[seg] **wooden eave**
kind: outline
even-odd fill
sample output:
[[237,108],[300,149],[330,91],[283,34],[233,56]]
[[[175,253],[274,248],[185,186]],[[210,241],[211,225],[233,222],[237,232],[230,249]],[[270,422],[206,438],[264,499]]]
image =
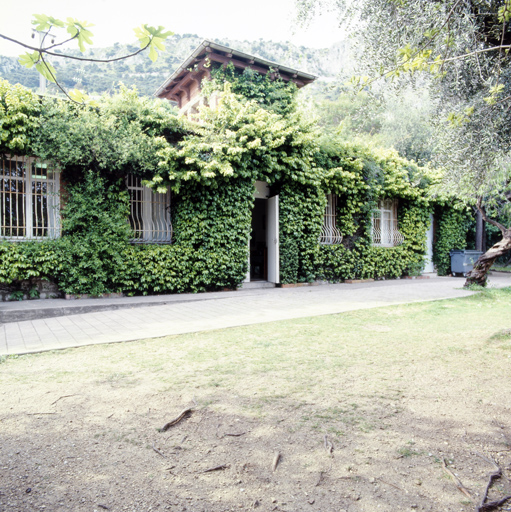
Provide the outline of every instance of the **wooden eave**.
[[314,81],[317,77],[267,60],[234,50],[205,39],[199,46],[165,81],[155,92],[154,96],[177,101],[179,94],[191,80],[200,80],[209,74],[208,60],[212,62],[216,62],[226,66],[231,63],[238,69],[248,68],[265,75],[269,72],[275,74],[275,78],[279,78],[285,81],[291,81],[300,88]]

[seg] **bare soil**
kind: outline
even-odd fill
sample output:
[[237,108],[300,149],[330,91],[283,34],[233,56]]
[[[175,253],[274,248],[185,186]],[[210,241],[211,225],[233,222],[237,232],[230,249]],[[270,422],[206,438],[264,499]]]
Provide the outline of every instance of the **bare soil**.
[[[481,298],[413,305],[123,344],[92,347],[6,359],[0,367],[0,511],[172,511],[217,512],[234,510],[352,512],[424,510],[431,511],[477,511],[495,462],[504,474],[490,488],[488,502],[511,494],[511,338],[508,334],[511,293],[501,293]],[[161,428],[188,407],[193,412],[163,433]],[[511,499],[495,510],[511,510]]]

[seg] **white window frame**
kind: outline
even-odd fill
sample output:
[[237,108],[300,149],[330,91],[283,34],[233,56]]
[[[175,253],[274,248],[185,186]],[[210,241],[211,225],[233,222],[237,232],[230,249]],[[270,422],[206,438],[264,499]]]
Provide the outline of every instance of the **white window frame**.
[[146,244],[171,244],[173,235],[170,211],[171,199],[171,194],[170,190],[163,194],[154,192],[146,186],[142,185],[142,179],[138,176],[131,174],[126,177],[126,183],[130,196],[130,213],[128,221],[133,231],[134,236],[131,240],[132,243]]
[[2,155],[0,159],[0,240],[13,241],[47,240],[60,237],[61,232],[60,217],[60,174],[58,170],[53,168],[47,163],[33,157],[10,155]]
[[343,236],[337,226],[337,195],[330,193],[326,195],[327,203],[325,209],[319,242],[322,245],[330,245],[339,244],[343,241]]
[[371,229],[372,242],[373,246],[386,247],[394,247],[402,244],[404,240],[404,236],[399,232],[398,225],[398,199],[379,199],[377,209],[373,210]]

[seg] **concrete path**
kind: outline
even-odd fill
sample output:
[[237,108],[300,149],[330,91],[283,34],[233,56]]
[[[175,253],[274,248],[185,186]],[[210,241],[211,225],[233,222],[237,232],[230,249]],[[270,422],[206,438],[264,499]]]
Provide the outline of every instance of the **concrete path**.
[[[339,284],[294,288],[251,289],[228,292],[114,299],[91,299],[87,302],[59,300],[28,301],[14,305],[7,303],[0,304],[0,313],[14,312],[23,319],[23,311],[27,319],[6,322],[0,325],[0,355],[22,354],[94,344],[128,341],[297,318],[339,313],[352,310],[372,308],[398,304],[468,296],[473,293],[462,289],[463,278],[434,277],[429,279],[380,281],[371,283]],[[511,274],[493,272],[489,286],[500,287],[511,286]],[[94,307],[97,311],[87,312],[87,306]],[[38,314],[51,317],[37,318]],[[60,312],[63,316],[51,316]],[[47,314],[51,309],[52,315]]]

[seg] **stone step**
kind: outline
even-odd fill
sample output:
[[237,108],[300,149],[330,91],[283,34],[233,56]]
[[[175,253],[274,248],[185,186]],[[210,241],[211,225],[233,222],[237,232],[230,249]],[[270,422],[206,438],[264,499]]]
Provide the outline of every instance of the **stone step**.
[[252,281],[250,282],[244,282],[240,288],[244,290],[249,289],[260,289],[271,288],[275,288],[275,283],[273,283],[266,281]]

